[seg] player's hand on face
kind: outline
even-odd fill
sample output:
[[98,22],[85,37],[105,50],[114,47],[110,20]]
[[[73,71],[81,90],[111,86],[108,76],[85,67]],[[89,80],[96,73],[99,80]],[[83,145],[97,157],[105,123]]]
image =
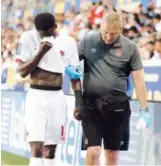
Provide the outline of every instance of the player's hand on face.
[[49,42],[42,42],[40,45],[40,50],[44,53],[48,52],[52,47],[52,44]]

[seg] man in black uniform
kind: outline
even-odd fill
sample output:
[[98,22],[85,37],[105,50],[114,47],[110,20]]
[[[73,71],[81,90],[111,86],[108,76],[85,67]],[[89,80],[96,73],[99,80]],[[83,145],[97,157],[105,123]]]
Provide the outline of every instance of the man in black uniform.
[[[101,32],[91,33],[79,42],[78,47],[80,60],[84,59],[85,69],[83,84],[83,95],[81,98],[81,92],[76,94],[76,100],[77,102],[74,114],[75,118],[82,121],[82,125],[86,140],[85,142],[87,146],[87,154],[85,164],[88,165],[99,165],[99,159],[101,152],[101,142],[103,138],[106,162],[107,165],[118,165],[119,151],[124,143],[124,148],[121,150],[128,150],[129,138],[129,123],[131,111],[130,110],[129,99],[126,94],[127,88],[127,78],[131,72],[140,104],[140,111],[144,114],[149,114],[147,111],[147,100],[143,69],[141,60],[138,49],[134,43],[125,37],[121,35],[122,21],[119,14],[115,12],[111,12],[103,18],[101,25]],[[126,133],[126,139],[124,139],[124,133]]]

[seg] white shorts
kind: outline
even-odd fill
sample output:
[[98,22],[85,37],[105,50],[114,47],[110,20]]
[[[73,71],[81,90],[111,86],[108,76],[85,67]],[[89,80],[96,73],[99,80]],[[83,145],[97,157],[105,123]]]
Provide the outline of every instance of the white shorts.
[[27,94],[26,98],[25,109],[25,123],[27,135],[27,139],[29,143],[30,142],[39,141],[44,142],[45,145],[50,145],[57,144],[63,141],[64,141],[65,135],[65,123],[67,118],[66,115],[66,104],[65,95],[64,95],[62,90],[54,91],[32,89],[31,89],[30,89]]

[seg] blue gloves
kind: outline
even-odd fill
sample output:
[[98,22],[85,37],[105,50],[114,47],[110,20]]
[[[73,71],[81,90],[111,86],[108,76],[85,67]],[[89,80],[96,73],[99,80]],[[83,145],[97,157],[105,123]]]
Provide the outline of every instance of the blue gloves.
[[152,117],[149,112],[145,110],[141,110],[139,114],[139,118],[136,128],[138,130],[142,130],[150,127],[152,123]]
[[81,69],[81,67],[79,66],[74,66],[70,65],[66,67],[65,72],[68,76],[69,78],[73,80],[78,79],[83,75]]

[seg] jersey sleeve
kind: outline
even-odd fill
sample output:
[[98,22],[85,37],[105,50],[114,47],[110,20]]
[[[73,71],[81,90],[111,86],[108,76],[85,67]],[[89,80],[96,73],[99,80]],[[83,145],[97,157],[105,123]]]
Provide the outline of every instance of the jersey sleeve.
[[132,71],[134,71],[142,69],[143,67],[141,59],[141,56],[138,49],[136,45],[134,43],[134,47],[132,55],[130,59],[130,66]]
[[29,46],[29,42],[30,42],[29,38],[27,34],[27,32],[24,32],[21,36],[17,47],[16,54],[16,59],[18,60],[22,60],[20,61],[25,62],[31,59],[32,55],[32,52],[30,47]]
[[75,66],[79,66],[80,64],[79,59],[77,46],[76,41],[72,38],[70,38],[68,45],[69,43],[69,45],[67,50],[66,59],[68,59],[66,62],[66,66],[69,65]]

